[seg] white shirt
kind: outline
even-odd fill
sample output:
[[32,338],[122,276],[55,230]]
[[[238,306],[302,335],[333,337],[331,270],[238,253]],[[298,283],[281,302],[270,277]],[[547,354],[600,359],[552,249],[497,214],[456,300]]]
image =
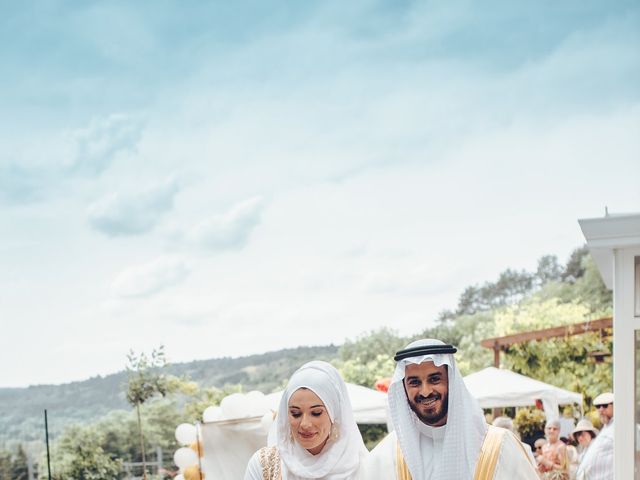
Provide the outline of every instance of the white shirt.
[[576,475],[577,480],[613,480],[613,461],[614,431],[613,418],[609,423],[605,426],[591,443],[586,451],[578,468]]

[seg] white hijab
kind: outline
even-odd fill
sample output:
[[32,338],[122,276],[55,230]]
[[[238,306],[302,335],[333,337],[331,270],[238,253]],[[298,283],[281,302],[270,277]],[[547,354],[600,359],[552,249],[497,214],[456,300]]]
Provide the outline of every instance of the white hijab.
[[[355,478],[359,467],[361,454],[366,453],[366,449],[354,418],[345,383],[336,369],[331,365],[322,361],[312,361],[302,366],[292,375],[281,398],[276,423],[276,441],[281,459],[289,477],[308,479],[343,480]],[[313,391],[323,401],[332,422],[338,430],[338,439],[329,439],[321,453],[313,455],[299,445],[291,436],[290,429],[288,406],[289,399],[295,391],[303,387]]]
[[[483,413],[477,402],[467,390],[452,354],[430,354],[403,359],[398,362],[388,392],[391,418],[404,457],[413,480],[471,480],[474,474],[475,466],[487,428]],[[403,382],[407,364],[418,364],[431,361],[437,366],[448,365],[448,413],[443,442],[443,446],[438,471],[433,472],[432,479],[425,479],[420,446],[420,433],[417,427],[421,422],[409,406]],[[444,345],[442,341],[431,339],[414,341],[405,348],[433,345]]]

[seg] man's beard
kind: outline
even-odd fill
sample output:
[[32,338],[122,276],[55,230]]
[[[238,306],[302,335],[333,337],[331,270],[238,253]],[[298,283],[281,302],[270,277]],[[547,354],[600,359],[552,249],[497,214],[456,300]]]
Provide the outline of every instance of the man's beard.
[[[444,397],[437,393],[436,394],[432,394],[427,397],[420,395],[414,396],[414,402],[409,402],[410,407],[422,423],[429,425],[434,425],[438,423],[447,416],[448,410],[448,393],[444,393]],[[417,408],[423,401],[434,398],[437,400],[441,400],[441,409],[431,414],[424,414]]]

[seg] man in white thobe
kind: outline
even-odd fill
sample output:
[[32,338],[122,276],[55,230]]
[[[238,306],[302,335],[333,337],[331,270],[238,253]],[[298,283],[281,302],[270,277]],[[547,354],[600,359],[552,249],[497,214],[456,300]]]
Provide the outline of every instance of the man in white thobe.
[[454,359],[455,348],[438,340],[427,339],[414,342],[396,354],[397,366],[389,388],[388,395],[391,419],[394,429],[371,453],[366,466],[366,479],[403,480],[537,480],[538,476],[521,444],[512,433],[504,429],[487,425],[482,411],[477,402],[467,390]]
[[595,397],[593,404],[597,409],[603,426],[600,432],[591,443],[579,465],[576,474],[576,480],[613,480],[613,456],[614,440],[613,407],[614,396],[612,392],[607,392]]

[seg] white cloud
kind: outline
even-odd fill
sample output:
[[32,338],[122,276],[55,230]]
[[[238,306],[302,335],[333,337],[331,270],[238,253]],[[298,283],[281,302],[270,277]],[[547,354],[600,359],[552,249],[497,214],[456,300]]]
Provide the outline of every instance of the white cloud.
[[69,167],[70,171],[88,175],[96,175],[103,172],[120,153],[135,152],[142,134],[143,126],[140,120],[131,115],[123,114],[112,114],[105,118],[93,120],[87,128],[76,131],[73,135],[76,141],[76,154]]
[[116,192],[111,194],[88,207],[88,216],[90,224],[96,229],[110,236],[139,234],[147,232],[154,228],[164,214],[173,207],[173,200],[180,187],[175,179],[169,179],[163,183],[136,194],[123,194]]
[[264,203],[261,197],[253,197],[239,203],[223,214],[216,214],[198,224],[187,233],[187,242],[212,250],[224,250],[241,248],[246,244],[251,233],[259,223],[264,207]]
[[151,295],[167,288],[178,284],[187,278],[191,270],[186,259],[179,257],[165,256],[161,256],[145,264],[134,266],[126,269],[118,274],[112,283],[112,289],[115,294],[121,297],[143,297]]

